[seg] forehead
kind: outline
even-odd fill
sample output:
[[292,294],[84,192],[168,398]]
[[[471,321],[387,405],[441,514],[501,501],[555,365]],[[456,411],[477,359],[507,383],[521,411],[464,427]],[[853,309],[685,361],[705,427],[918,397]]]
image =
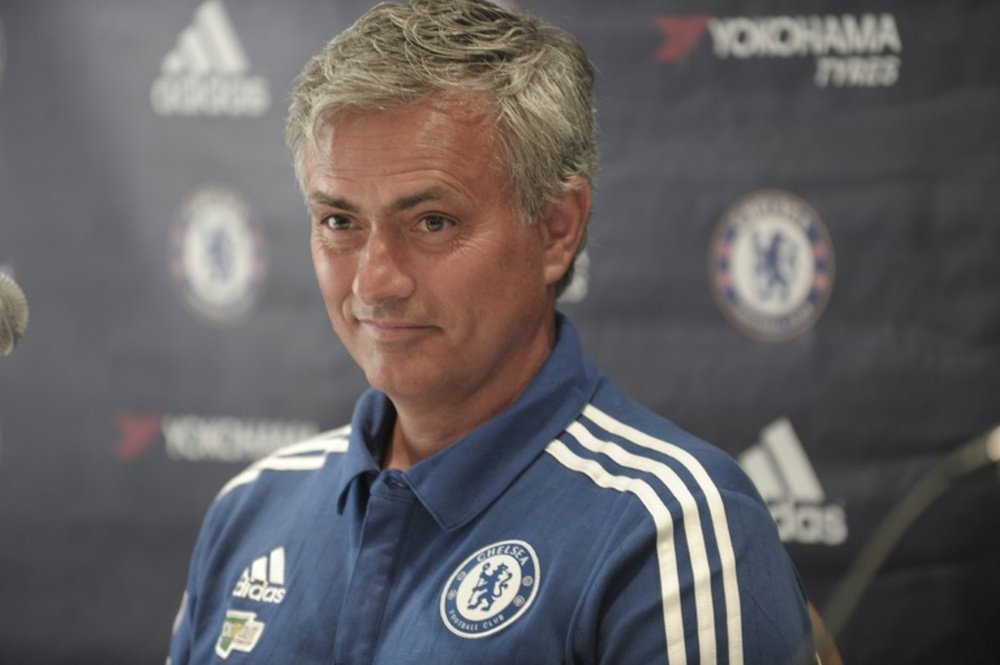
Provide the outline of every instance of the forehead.
[[389,162],[410,157],[445,158],[454,157],[469,162],[480,156],[497,163],[496,115],[483,94],[467,92],[445,92],[437,95],[394,107],[373,109],[347,107],[331,113],[317,131],[315,144],[308,147],[306,164],[311,170],[333,168],[338,170],[358,168],[370,161],[384,160]]
[[496,116],[481,94],[447,94],[388,109],[345,109],[331,116],[319,134],[317,146],[306,155],[304,180],[307,201],[326,207],[328,201],[336,201],[358,211],[395,210],[403,202],[433,191],[435,200],[459,206],[477,205],[481,210],[498,206],[508,210],[515,208],[510,182],[497,149]]

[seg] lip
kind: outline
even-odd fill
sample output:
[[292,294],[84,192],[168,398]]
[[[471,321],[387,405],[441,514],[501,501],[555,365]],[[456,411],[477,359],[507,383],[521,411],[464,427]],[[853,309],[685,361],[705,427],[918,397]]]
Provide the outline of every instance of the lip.
[[369,337],[377,341],[388,342],[409,340],[423,335],[431,330],[432,326],[412,322],[369,319],[358,319],[360,326]]

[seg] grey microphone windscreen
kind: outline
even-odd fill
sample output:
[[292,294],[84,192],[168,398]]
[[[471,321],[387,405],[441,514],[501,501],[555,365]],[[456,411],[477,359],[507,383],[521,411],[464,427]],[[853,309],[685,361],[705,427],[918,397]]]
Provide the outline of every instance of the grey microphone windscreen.
[[9,355],[27,327],[29,316],[29,309],[25,295],[14,279],[4,273],[0,273],[0,357]]

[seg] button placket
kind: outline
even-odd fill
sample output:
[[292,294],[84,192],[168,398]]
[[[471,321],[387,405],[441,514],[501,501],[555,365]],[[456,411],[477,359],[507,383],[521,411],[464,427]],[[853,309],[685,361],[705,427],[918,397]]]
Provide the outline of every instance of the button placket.
[[396,564],[413,513],[415,498],[405,481],[394,471],[380,473],[372,486],[363,526],[359,554],[343,601],[334,649],[334,662],[338,665],[367,665],[374,660],[386,600],[392,588]]

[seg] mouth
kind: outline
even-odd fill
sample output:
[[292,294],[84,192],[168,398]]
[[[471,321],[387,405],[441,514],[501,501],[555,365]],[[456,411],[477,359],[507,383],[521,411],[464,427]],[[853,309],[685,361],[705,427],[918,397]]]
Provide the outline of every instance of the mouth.
[[397,342],[408,341],[425,335],[433,330],[432,326],[414,322],[404,321],[358,318],[358,322],[361,328],[368,337],[378,342]]

